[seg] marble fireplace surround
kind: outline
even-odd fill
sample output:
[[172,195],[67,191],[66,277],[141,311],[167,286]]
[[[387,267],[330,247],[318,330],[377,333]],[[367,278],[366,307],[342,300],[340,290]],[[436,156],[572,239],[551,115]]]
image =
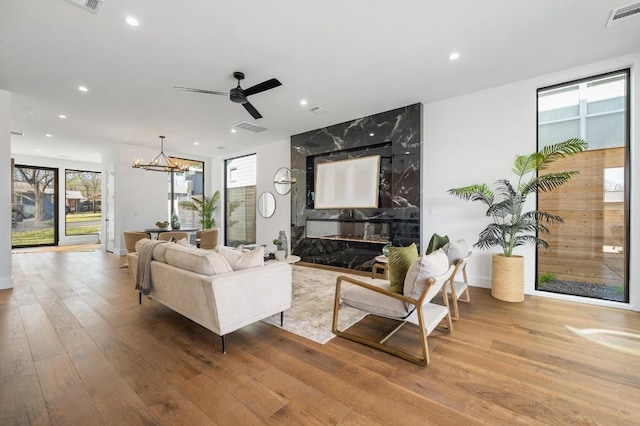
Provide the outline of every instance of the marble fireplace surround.
[[[305,262],[365,271],[370,270],[374,257],[381,253],[382,246],[389,240],[398,247],[420,242],[420,167],[422,132],[422,103],[411,105],[296,135],[291,137],[291,163],[292,177],[296,179],[291,198],[292,220],[291,239],[293,252]],[[314,179],[315,165],[322,162],[364,157],[370,155],[381,155],[380,199],[379,208],[355,209],[314,209]],[[327,233],[315,234],[324,227],[332,231]],[[312,223],[309,230],[314,230],[310,235],[307,231],[307,223]]]

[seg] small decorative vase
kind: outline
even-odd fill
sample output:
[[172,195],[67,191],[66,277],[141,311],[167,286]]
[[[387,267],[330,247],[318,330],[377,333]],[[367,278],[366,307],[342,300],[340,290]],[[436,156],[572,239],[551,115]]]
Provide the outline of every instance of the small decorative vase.
[[285,259],[286,258],[286,254],[284,250],[276,250],[274,255],[276,260],[281,261]]
[[172,216],[171,221],[171,228],[174,229],[180,229],[180,224],[178,216],[174,213]]
[[386,257],[388,257],[389,247],[391,247],[393,246],[392,242],[388,242],[385,246],[383,246],[382,250],[382,254]]
[[278,238],[282,243],[281,248],[284,252],[286,258],[287,257],[289,253],[288,246],[287,237],[285,231],[283,230],[284,231],[279,231],[279,235]]

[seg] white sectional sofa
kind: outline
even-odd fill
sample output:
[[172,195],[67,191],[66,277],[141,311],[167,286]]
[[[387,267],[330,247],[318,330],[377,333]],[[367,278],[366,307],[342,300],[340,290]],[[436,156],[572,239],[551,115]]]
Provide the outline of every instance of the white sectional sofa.
[[[226,334],[277,313],[281,313],[281,320],[284,311],[291,307],[292,289],[292,269],[290,264],[275,262],[234,271],[223,257],[224,264],[220,263],[220,253],[172,243],[156,244],[150,264],[150,291],[148,296],[222,337],[222,351],[226,353]],[[142,246],[151,240],[141,240],[136,247],[136,253],[127,254],[129,269],[135,283],[139,258],[139,254],[144,257]]]

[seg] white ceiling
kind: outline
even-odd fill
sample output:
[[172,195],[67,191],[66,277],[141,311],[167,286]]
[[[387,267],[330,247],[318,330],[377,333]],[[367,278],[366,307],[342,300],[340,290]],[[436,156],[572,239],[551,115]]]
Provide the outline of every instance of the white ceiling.
[[[284,139],[291,135],[418,102],[430,102],[638,51],[640,36],[640,17],[606,28],[611,9],[629,4],[629,0],[469,0],[447,1],[421,0],[323,0],[319,1],[281,0],[216,1],[212,0],[105,0],[97,16],[64,0],[0,0],[0,89],[12,92],[12,130],[26,135],[11,137],[13,153],[99,162],[102,147],[122,143],[159,148],[158,135],[166,135],[165,151],[208,156]],[[265,118],[255,121],[241,106],[224,97],[176,91],[174,85],[225,91],[236,85],[231,74],[234,70],[245,72],[244,89],[275,76],[284,85],[248,98]],[[242,120],[269,128],[260,134],[241,130],[232,135],[229,129]],[[141,24],[134,28],[123,22],[126,15],[136,16]],[[318,105],[329,111],[322,115],[311,114],[307,108]],[[461,54],[457,61],[447,60],[453,50]],[[76,90],[81,83],[90,89],[86,94]],[[303,98],[310,102],[305,108],[298,103]]]

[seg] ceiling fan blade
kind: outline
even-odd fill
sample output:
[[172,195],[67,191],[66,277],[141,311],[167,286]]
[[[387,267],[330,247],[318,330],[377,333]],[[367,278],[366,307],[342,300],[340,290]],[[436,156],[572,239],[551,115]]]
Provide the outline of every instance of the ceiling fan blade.
[[247,102],[243,104],[242,104],[247,111],[252,115],[254,119],[259,119],[263,117],[251,103]]
[[227,96],[230,94],[227,92],[223,92],[206,90],[202,89],[183,87],[177,86],[173,86],[174,89],[184,91],[199,93],[210,94]]
[[281,84],[277,79],[273,78],[273,79],[268,80],[243,90],[246,97],[258,93],[268,90],[272,89],[281,85]]

